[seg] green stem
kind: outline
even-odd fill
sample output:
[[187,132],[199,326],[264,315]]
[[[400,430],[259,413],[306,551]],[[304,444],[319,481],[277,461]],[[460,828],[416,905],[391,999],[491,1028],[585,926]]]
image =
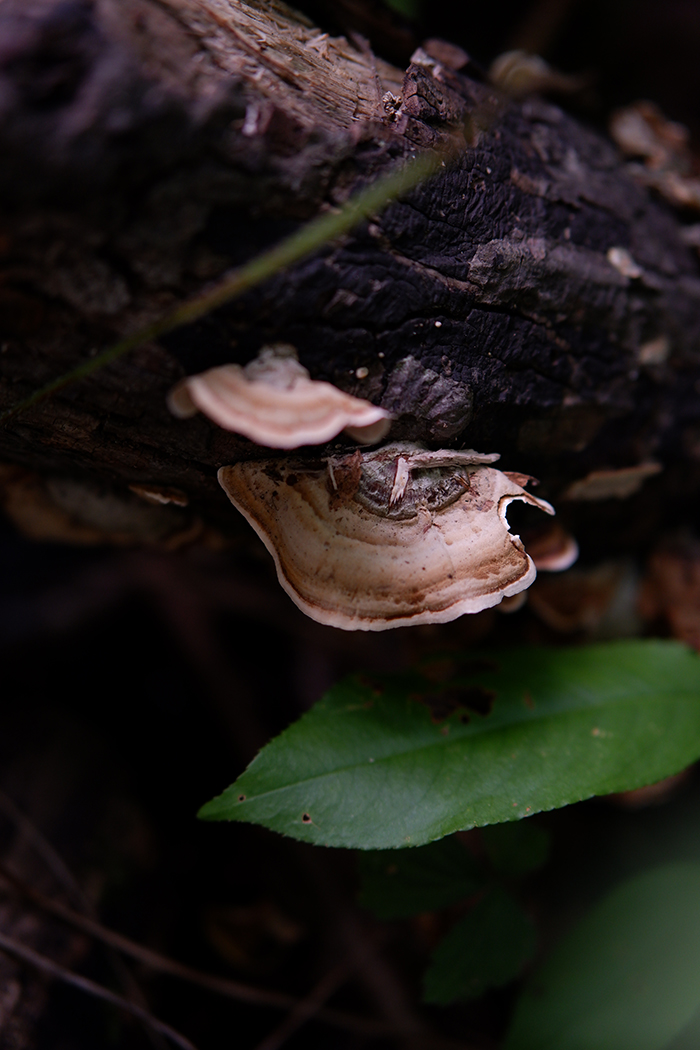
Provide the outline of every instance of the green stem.
[[37,403],[69,384],[86,377],[138,347],[183,325],[193,322],[351,230],[360,221],[378,213],[393,200],[409,191],[439,171],[446,163],[440,152],[421,153],[408,162],[402,164],[358,193],[337,210],[327,212],[310,221],[292,235],[225,276],[209,290],[186,301],[164,317],[138,330],[107,349],[48,383],[0,414],[0,424]]

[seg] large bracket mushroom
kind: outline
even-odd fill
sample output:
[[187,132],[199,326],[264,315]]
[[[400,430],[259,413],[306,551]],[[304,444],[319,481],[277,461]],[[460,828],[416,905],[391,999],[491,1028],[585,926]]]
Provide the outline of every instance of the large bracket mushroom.
[[529,587],[537,572],[519,537],[510,532],[505,510],[513,500],[527,502],[549,514],[555,514],[550,504],[531,495],[512,477],[490,466],[500,456],[469,451],[429,451],[416,443],[400,442],[375,450],[314,463],[284,459],[243,462],[220,468],[218,477],[231,502],[248,520],[274,558],[280,584],[300,609],[318,622],[348,630],[383,630],[396,627],[450,621],[465,613],[478,613]]

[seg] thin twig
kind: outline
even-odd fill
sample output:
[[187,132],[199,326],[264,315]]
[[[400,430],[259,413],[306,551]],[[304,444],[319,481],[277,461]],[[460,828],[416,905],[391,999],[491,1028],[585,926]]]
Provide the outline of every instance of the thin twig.
[[303,1024],[317,1014],[323,1005],[349,978],[352,968],[346,963],[340,963],[328,972],[324,976],[314,987],[307,996],[300,1000],[279,1025],[259,1043],[255,1050],[278,1050],[294,1032],[298,1030]]
[[[5,792],[0,789],[0,808],[31,845],[39,857],[43,860],[50,872],[84,914],[94,919],[98,918],[93,905],[61,856],[42,832]],[[140,987],[121,956],[105,945],[111,966],[127,998],[143,1009],[147,1009],[148,1004]],[[148,1033],[154,1046],[161,1048],[164,1044],[159,1034],[149,1028]]]
[[328,923],[333,930],[333,934],[344,946],[358,976],[387,1022],[393,1026],[402,1045],[412,1050],[434,1037],[424,1019],[415,1011],[408,995],[397,975],[370,935],[364,918],[346,898],[337,879],[337,867],[333,858],[291,843],[291,849],[304,873],[314,886],[320,906],[325,910]]
[[87,912],[91,909],[91,905],[79,884],[62,858],[49,841],[30,819],[4,791],[0,790],[0,808],[32,846],[56,880],[63,888],[76,905]]
[[88,979],[74,973],[31,949],[0,933],[0,950],[65,983],[71,985],[92,996],[103,1000],[146,1023],[151,1028],[168,1038],[183,1050],[197,1050],[191,1042],[172,1028],[156,1018],[146,1010]]
[[[203,972],[162,955],[125,937],[90,918],[80,914],[32,889],[0,863],[0,875],[4,878],[32,903],[63,921],[134,958],[156,972],[165,973],[225,997],[251,1004],[287,1010],[294,1009],[303,1001],[287,993],[272,991]],[[323,1007],[315,1013],[316,1018],[324,1023],[371,1038],[405,1038],[405,1028],[380,1019]],[[429,1050],[468,1050],[465,1044],[425,1030],[415,1034],[415,1043]]]
[[[0,863],[0,874],[25,897],[43,910],[85,933],[136,959],[154,971],[168,974],[226,997],[256,1005],[288,1010],[293,1009],[299,1004],[299,999],[287,993],[272,991],[202,972],[136,943],[87,916],[82,915],[30,888]],[[372,1037],[391,1037],[397,1034],[395,1026],[382,1021],[341,1011],[324,1009],[316,1015],[329,1024]]]
[[411,190],[440,171],[445,162],[440,152],[425,152],[400,165],[349,199],[342,207],[319,216],[269,250],[265,251],[225,276],[207,291],[187,300],[162,318],[139,329],[107,349],[48,383],[0,414],[1,424],[71,383],[84,378],[135,349],[185,324],[191,323],[237,297],[270,277],[348,232],[361,221],[379,213],[393,200]]

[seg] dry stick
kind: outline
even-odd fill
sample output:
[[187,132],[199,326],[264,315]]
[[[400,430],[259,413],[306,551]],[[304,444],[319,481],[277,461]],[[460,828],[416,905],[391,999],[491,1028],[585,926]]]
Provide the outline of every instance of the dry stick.
[[81,887],[62,858],[36,826],[6,793],[0,789],[0,808],[32,846],[38,856],[42,859],[53,876],[63,887],[75,903],[82,909],[88,911],[91,906]]
[[[95,918],[95,911],[91,902],[61,856],[37,827],[5,792],[0,789],[0,808],[32,846],[57,881],[67,892],[83,913]],[[147,1009],[147,1003],[142,991],[123,959],[111,949],[107,947],[111,965],[128,998],[143,1009]],[[157,1033],[150,1029],[149,1033],[155,1047],[163,1047],[163,1041]]]
[[[0,874],[25,897],[37,906],[65,922],[136,959],[154,971],[166,973],[224,996],[255,1005],[266,1006],[288,1010],[296,1007],[300,1001],[294,996],[286,993],[267,990],[205,973],[171,959],[133,941],[90,918],[80,914],[32,889],[0,863]],[[324,1009],[316,1015],[325,1022],[368,1036],[381,1037],[391,1037],[397,1035],[395,1026],[381,1021],[335,1010]]]
[[74,973],[31,949],[0,933],[0,950],[30,965],[36,969],[77,988],[84,992],[107,1002],[141,1020],[151,1028],[169,1039],[183,1050],[196,1050],[193,1044],[179,1033],[144,1009],[88,979]]
[[314,987],[309,994],[299,1001],[282,1022],[258,1044],[255,1050],[277,1050],[306,1022],[319,1012],[324,1003],[347,981],[352,971],[351,967],[346,963],[341,963],[331,969]]
[[[0,875],[4,878],[32,903],[67,923],[136,959],[154,971],[165,973],[226,997],[256,1005],[285,1009],[295,1009],[302,1001],[287,993],[271,991],[205,973],[171,959],[133,941],[86,916],[77,913],[26,885],[0,862]],[[369,1037],[382,1038],[405,1038],[405,1028],[393,1023],[333,1009],[324,1008],[317,1011],[315,1016],[325,1023]],[[465,1044],[428,1032],[415,1034],[415,1044],[437,1050],[465,1050]]]
[[166,316],[136,331],[106,350],[53,380],[0,414],[0,423],[4,422],[71,383],[86,377],[132,350],[181,326],[195,321],[344,234],[348,233],[357,223],[378,213],[392,201],[439,172],[446,162],[438,151],[421,154],[402,164],[355,195],[340,208],[318,216],[292,235],[225,276],[208,291],[187,300]]

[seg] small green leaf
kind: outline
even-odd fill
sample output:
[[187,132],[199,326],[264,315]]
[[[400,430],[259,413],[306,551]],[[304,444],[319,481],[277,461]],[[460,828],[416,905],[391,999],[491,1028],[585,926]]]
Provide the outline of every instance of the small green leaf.
[[361,854],[359,860],[361,883],[359,902],[382,919],[401,918],[446,907],[475,893],[484,883],[477,864],[464,845],[454,838],[447,839],[413,850],[398,853],[391,851],[371,851]]
[[422,6],[422,0],[385,0],[388,7],[407,18],[412,19],[416,19],[420,14]]
[[504,1050],[661,1050],[689,1023],[700,1003],[700,863],[678,863],[651,870],[624,882],[588,913],[532,977],[518,1003]]
[[532,922],[512,896],[500,888],[495,888],[473,907],[444,938],[435,951],[424,979],[424,1001],[446,1005],[456,1000],[476,998],[489,988],[502,986],[517,977],[523,965],[533,955],[536,944],[535,930]]
[[483,828],[480,833],[485,850],[496,872],[507,877],[518,877],[533,871],[544,865],[548,858],[550,846],[550,837],[547,831],[532,821],[521,821],[516,823],[497,824]]
[[[464,828],[513,820],[593,796],[635,788],[680,771],[700,756],[700,657],[678,642],[633,640],[571,649],[517,648],[479,655],[450,682],[436,685],[417,676],[393,676],[372,684],[356,677],[339,683],[308,713],[265,747],[231,787],[201,809],[201,818],[254,822],[305,841],[328,846],[379,849],[420,845]],[[442,721],[433,714],[442,688],[449,691],[450,707],[455,713]]]

